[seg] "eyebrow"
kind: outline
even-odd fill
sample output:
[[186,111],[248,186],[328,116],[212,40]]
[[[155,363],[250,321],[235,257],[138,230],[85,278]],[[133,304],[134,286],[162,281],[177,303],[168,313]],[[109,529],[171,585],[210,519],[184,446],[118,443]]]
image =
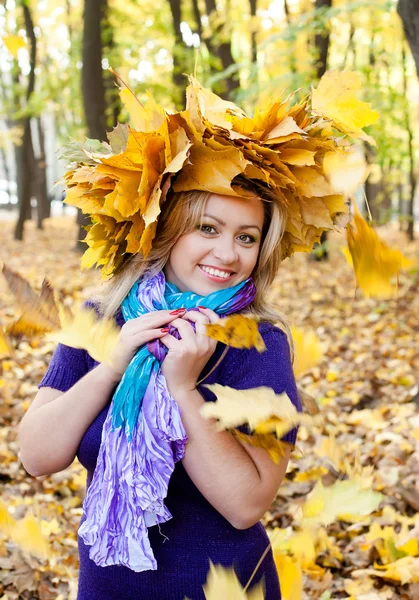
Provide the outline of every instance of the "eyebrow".
[[[203,216],[206,217],[211,218],[218,222],[220,225],[225,226],[226,224],[225,222],[218,218],[212,215],[208,214],[204,214]],[[261,233],[259,226],[252,224],[254,225],[241,225],[240,224],[239,229],[247,229],[252,228],[256,229]]]

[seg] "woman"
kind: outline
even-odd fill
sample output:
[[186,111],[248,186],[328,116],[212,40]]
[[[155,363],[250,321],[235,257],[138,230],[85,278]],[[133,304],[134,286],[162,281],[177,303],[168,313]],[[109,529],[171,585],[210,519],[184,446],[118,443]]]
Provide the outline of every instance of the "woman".
[[[122,566],[99,567],[89,556],[89,546],[79,537],[80,567],[78,600],[132,599],[167,600],[202,599],[210,562],[234,568],[242,586],[246,585],[269,543],[260,519],[269,508],[285,475],[291,449],[296,439],[296,429],[286,434],[287,449],[279,464],[275,464],[264,449],[246,444],[226,431],[218,432],[213,421],[202,418],[200,410],[204,402],[216,400],[206,384],[217,383],[239,389],[269,386],[278,394],[285,391],[297,409],[301,409],[292,369],[292,358],[286,333],[272,323],[282,320],[268,308],[267,294],[281,261],[281,245],[286,215],[279,202],[258,190],[260,196],[238,197],[200,192],[172,193],[163,206],[153,247],[146,259],[140,254],[134,255],[110,281],[106,291],[96,302],[97,309],[106,316],[115,315],[117,324],[122,327],[111,367],[94,361],[85,351],[59,345],[20,428],[21,457],[26,470],[35,476],[53,473],[68,467],[76,456],[87,470],[87,489],[91,485],[98,457],[103,427],[114,391],[139,347],[158,338],[168,351],[161,367],[169,392],[179,406],[188,440],[183,459],[175,464],[165,503],[173,518],[148,528],[148,536],[158,569],[137,572]],[[205,307],[206,300],[213,294],[253,281],[256,290],[244,310],[260,317],[259,329],[266,345],[266,352],[228,348],[205,335],[205,324],[218,322],[218,312]],[[119,307],[137,281],[152,281],[157,275],[182,293],[192,292],[202,298],[198,310],[156,310],[125,322]],[[250,587],[263,579],[266,600],[277,600],[282,596],[271,549],[258,568]]]

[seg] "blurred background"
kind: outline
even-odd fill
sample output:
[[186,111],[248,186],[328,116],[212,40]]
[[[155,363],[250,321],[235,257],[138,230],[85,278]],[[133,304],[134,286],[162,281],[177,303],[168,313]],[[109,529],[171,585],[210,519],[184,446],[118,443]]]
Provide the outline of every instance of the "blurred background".
[[364,99],[380,112],[381,118],[369,131],[377,142],[377,148],[365,147],[366,159],[372,166],[365,190],[374,221],[380,225],[394,219],[412,240],[414,230],[415,194],[418,166],[418,128],[419,4],[412,0],[241,0],[48,0],[2,0],[0,7],[0,204],[1,217],[16,220],[14,235],[19,241],[24,235],[24,221],[33,218],[40,229],[45,218],[62,212],[63,190],[53,185],[65,168],[58,161],[56,149],[69,138],[106,138],[106,132],[125,117],[109,65],[129,84],[141,99],[148,91],[167,108],[183,108],[188,74],[195,72],[202,84],[251,111],[254,106],[299,88],[300,97],[305,95],[327,69],[355,70],[362,74]]
[[[414,226],[419,217],[416,185],[419,172],[419,0],[84,0],[0,0],[0,262],[19,274],[27,305],[42,308],[41,283],[47,276],[60,303],[72,309],[91,296],[101,280],[97,269],[80,270],[80,251],[84,251],[84,216],[63,202],[66,193],[55,182],[66,172],[57,152],[70,138],[81,141],[86,137],[106,140],[106,131],[127,120],[110,67],[144,100],[148,91],[166,108],[183,108],[188,74],[195,73],[200,83],[249,111],[298,89],[295,100],[303,99],[327,69],[357,71],[363,84],[358,96],[380,113],[380,120],[367,131],[377,142],[376,148],[359,141],[358,148],[370,165],[369,176],[355,198],[363,214],[369,218],[368,203],[375,232],[366,225],[357,238],[359,269],[344,257],[345,236],[331,231],[311,254],[299,252],[282,263],[269,299],[292,325],[297,359],[293,367],[299,390],[320,408],[323,420],[319,425],[303,426],[285,479],[263,521],[271,538],[284,600],[412,600],[419,597],[419,278],[417,264],[403,271],[401,251],[410,259],[419,259],[419,245]],[[19,458],[18,426],[36,394],[56,344],[39,333],[10,334],[23,311],[4,278],[0,276],[0,600],[76,600],[78,567],[77,534],[85,491],[86,471],[77,460],[66,470],[36,479],[27,474]],[[391,279],[392,293],[384,297],[364,292],[370,283],[386,285]],[[372,489],[383,495],[379,510],[363,500]],[[314,514],[317,528],[303,528],[302,513]],[[314,511],[311,493],[323,487],[322,496]]]

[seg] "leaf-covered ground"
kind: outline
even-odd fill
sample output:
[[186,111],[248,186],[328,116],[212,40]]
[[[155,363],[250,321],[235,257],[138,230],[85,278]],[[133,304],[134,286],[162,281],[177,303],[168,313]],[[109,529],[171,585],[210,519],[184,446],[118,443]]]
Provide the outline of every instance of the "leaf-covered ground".
[[[304,572],[304,599],[356,598],[362,600],[406,600],[419,597],[419,550],[417,542],[419,530],[419,399],[417,375],[419,371],[419,301],[417,276],[401,274],[399,299],[387,301],[366,300],[356,293],[354,275],[340,250],[344,237],[332,236],[330,262],[320,263],[310,260],[307,255],[298,255],[285,262],[274,285],[271,299],[295,326],[314,329],[323,346],[323,358],[318,365],[299,379],[299,386],[317,400],[324,416],[322,426],[301,429],[298,443],[286,479],[266,520],[267,527],[276,536],[274,544],[279,564],[283,564],[281,557],[287,555],[287,581],[282,582],[289,600],[298,600],[296,585],[287,592],[293,573],[296,578],[301,564]],[[69,469],[49,477],[35,479],[27,475],[18,460],[17,425],[34,396],[54,346],[40,339],[17,344],[15,360],[2,360],[0,368],[0,479],[2,503],[0,507],[0,600],[74,599],[77,586],[77,531],[84,492],[85,471],[76,461]],[[12,241],[13,222],[1,221],[2,239],[0,260],[25,277],[38,291],[44,277],[48,278],[67,305],[80,304],[100,281],[97,272],[79,272],[79,256],[72,251],[77,230],[71,217],[48,220],[44,231],[37,231],[31,223],[27,226],[25,244]],[[325,486],[345,477],[356,471],[365,488],[373,488],[385,495],[380,509],[371,516],[340,519],[312,534],[309,530],[299,531],[301,508],[307,495],[320,478]],[[5,505],[15,521],[21,523],[20,537],[28,550],[31,545],[39,550],[46,538],[49,557],[44,560],[31,555],[11,539],[7,532]],[[0,323],[5,327],[18,316],[15,305],[4,281],[0,279]],[[419,244],[409,244],[395,228],[380,229],[380,236],[410,256],[417,254]],[[41,525],[41,535],[30,519],[32,513]],[[385,564],[395,566],[381,570]]]

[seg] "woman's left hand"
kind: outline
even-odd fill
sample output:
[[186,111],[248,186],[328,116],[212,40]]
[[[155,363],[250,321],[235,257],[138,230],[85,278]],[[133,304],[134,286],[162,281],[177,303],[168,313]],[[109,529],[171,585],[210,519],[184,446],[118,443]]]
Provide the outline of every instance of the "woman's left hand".
[[[206,336],[206,324],[219,322],[219,316],[210,309],[205,308],[198,311],[189,311],[181,318],[176,319],[170,323],[179,331],[181,339],[179,340],[169,334],[159,339],[168,349],[168,353],[162,363],[161,369],[171,394],[189,392],[195,389],[198,378],[204,367],[215,350],[218,341]],[[196,328],[195,332],[188,320],[195,323]]]

